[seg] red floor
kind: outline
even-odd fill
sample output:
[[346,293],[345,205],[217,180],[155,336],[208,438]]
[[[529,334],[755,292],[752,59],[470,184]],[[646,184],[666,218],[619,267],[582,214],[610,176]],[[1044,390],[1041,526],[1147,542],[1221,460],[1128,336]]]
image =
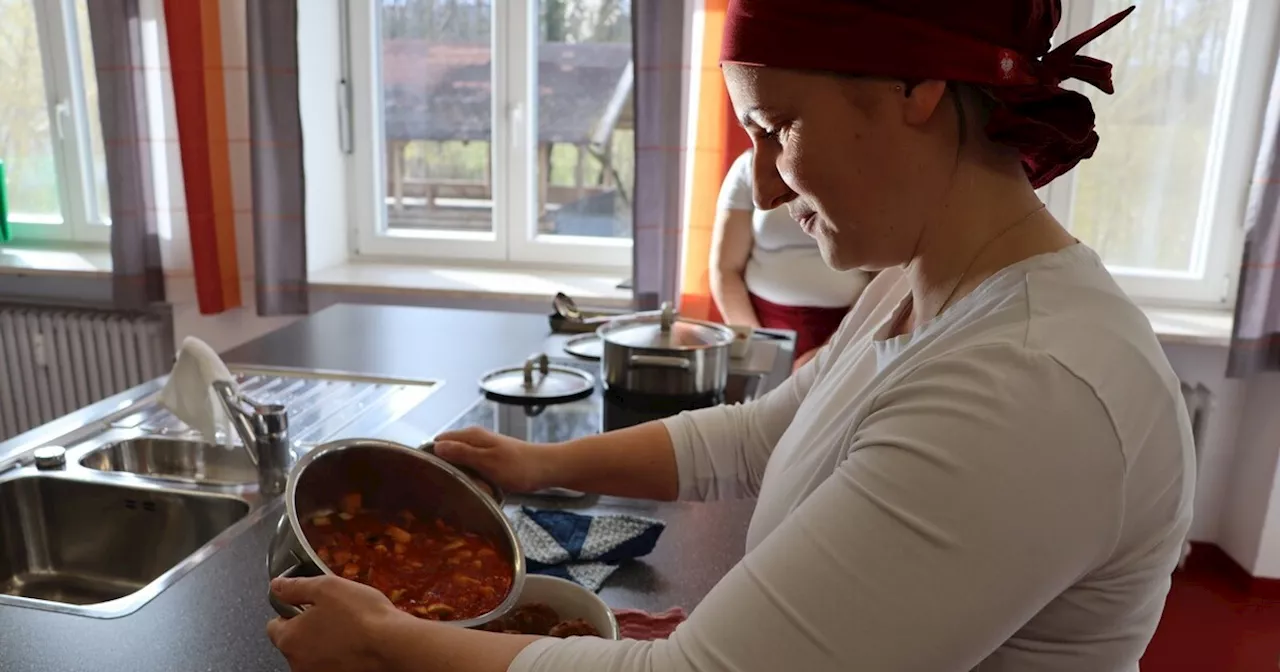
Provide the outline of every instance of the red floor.
[[1252,595],[1241,588],[1238,569],[1228,566],[1216,549],[1197,548],[1185,570],[1176,573],[1160,626],[1141,664],[1141,672],[1251,672],[1280,670],[1280,599],[1271,588],[1268,597]]

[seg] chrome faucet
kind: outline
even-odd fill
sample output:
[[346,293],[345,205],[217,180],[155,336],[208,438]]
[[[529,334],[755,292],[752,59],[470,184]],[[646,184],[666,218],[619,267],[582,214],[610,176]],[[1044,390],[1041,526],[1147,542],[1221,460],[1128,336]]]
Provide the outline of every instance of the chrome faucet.
[[279,404],[260,404],[236,391],[233,385],[225,381],[214,381],[213,387],[258,471],[260,494],[265,497],[273,497],[284,493],[293,455],[288,433],[288,415],[284,406]]

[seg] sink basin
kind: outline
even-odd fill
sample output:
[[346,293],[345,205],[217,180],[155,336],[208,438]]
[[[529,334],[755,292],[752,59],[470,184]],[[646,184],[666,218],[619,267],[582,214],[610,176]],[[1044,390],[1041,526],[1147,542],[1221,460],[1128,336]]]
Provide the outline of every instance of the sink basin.
[[[52,602],[61,605],[95,605],[134,595],[180,564],[199,561],[192,555],[250,511],[248,502],[228,496],[136,488],[53,477],[29,476],[0,482],[0,598],[11,596]],[[155,589],[122,613],[132,611],[164,587],[151,586]]]
[[80,461],[87,468],[103,471],[126,472],[148,477],[187,482],[220,485],[240,485],[257,482],[257,470],[247,454],[241,447],[232,449],[208,443],[157,438],[137,438],[105,446],[92,451]]

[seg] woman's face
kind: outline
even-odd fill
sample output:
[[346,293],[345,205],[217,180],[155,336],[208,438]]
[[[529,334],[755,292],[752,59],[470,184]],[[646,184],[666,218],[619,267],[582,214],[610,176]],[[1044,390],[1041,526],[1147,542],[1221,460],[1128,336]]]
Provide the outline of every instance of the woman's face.
[[[807,233],[816,239],[827,263],[838,271],[859,268],[877,270],[908,262],[914,252],[923,227],[950,183],[956,161],[955,125],[948,130],[936,112],[946,89],[943,82],[926,82],[907,92],[901,81],[855,78],[729,64],[722,69],[736,113],[754,143],[754,199],[760,209],[786,207]],[[951,143],[941,141],[949,131]]]

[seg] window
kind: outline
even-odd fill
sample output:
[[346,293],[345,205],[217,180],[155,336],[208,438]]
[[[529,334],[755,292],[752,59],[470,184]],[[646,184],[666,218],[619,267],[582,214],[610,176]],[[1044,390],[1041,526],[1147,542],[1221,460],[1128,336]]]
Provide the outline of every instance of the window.
[[[1084,49],[1113,63],[1117,94],[1109,96],[1086,85],[1076,86],[1093,100],[1101,143],[1094,157],[1050,185],[1043,193],[1055,215],[1081,239],[1098,251],[1127,292],[1142,301],[1227,306],[1233,299],[1242,238],[1243,208],[1253,165],[1274,52],[1268,52],[1278,18],[1275,0],[1151,0],[1139,4],[1134,15]],[[1122,0],[1075,0],[1067,4],[1060,38],[1076,35],[1133,3]]]
[[631,203],[634,169],[633,71],[630,0],[353,0],[348,21],[354,125],[353,144],[355,175],[369,176],[355,185],[353,203],[356,253],[382,256],[480,260],[616,269],[628,267],[631,259]]
[[0,161],[4,162],[9,215],[15,241],[46,240],[105,242],[109,237],[109,209],[102,135],[99,119],[96,83],[85,0],[0,0],[0,91]]

